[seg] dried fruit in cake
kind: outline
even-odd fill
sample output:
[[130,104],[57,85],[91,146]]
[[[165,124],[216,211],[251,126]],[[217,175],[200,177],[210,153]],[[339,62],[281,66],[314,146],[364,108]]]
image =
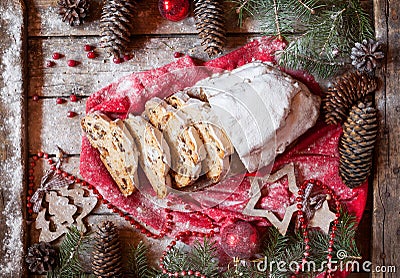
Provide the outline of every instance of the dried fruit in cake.
[[202,141],[195,127],[182,115],[175,109],[164,101],[158,98],[153,98],[146,103],[144,113],[151,123],[161,131],[162,131],[170,148],[172,162],[171,160],[172,167],[171,167],[176,187],[180,188],[189,186],[198,179],[201,173],[201,164],[206,156]]
[[161,132],[155,128],[143,118],[139,116],[135,116],[131,114],[124,122],[126,127],[130,132],[135,141],[139,151],[139,163],[156,193],[159,198],[164,198],[168,194],[168,190],[171,186],[171,178],[169,174],[169,166],[171,161],[169,148]]
[[218,119],[212,112],[209,105],[197,99],[193,99],[182,92],[178,92],[166,99],[167,102],[186,116],[191,122],[198,132],[203,142],[207,155],[206,159],[202,162],[202,171],[212,183],[217,183],[226,175],[229,169],[230,159],[230,155],[234,152],[232,144],[220,124]]
[[118,120],[113,121],[105,115],[100,113],[93,113],[84,117],[81,122],[81,126],[92,146],[99,150],[101,160],[124,195],[128,196],[133,193],[138,182],[137,172],[138,162],[138,152],[134,141],[130,133],[125,127],[123,121],[116,119]]

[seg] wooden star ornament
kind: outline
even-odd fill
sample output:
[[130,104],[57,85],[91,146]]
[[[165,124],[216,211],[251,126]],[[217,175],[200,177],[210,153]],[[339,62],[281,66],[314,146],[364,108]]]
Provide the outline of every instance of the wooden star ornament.
[[255,177],[251,179],[251,186],[249,194],[250,195],[250,199],[242,213],[246,215],[267,218],[272,225],[275,226],[282,235],[285,235],[291,220],[293,213],[297,211],[297,205],[295,204],[288,206],[286,209],[284,217],[282,221],[271,211],[260,209],[254,209],[257,203],[262,196],[260,188],[266,183],[272,183],[277,181],[286,176],[288,180],[289,191],[293,193],[296,198],[298,195],[298,188],[296,184],[296,179],[294,169],[294,164],[290,163],[285,165],[284,167],[277,171],[273,174],[262,177]]
[[315,213],[309,224],[310,224],[311,227],[317,227],[321,228],[321,230],[327,234],[329,233],[330,223],[336,219],[336,215],[330,209],[328,204],[328,200],[325,200],[321,208],[315,211]]

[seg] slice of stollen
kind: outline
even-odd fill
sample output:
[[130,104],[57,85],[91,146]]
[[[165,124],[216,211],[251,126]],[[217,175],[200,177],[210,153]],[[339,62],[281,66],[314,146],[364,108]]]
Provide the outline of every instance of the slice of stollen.
[[146,103],[144,113],[147,119],[164,134],[165,139],[170,147],[172,169],[175,185],[179,188],[186,187],[190,185],[199,178],[201,171],[201,162],[205,159],[206,155],[202,141],[197,131],[184,116],[171,106],[164,101],[158,98],[153,98]]
[[130,114],[124,121],[126,127],[130,132],[134,139],[140,153],[139,156],[139,163],[156,193],[159,198],[163,198],[167,196],[168,190],[171,186],[171,178],[169,174],[170,156],[170,151],[168,145],[163,137],[162,132],[156,129],[142,117]]
[[101,160],[116,183],[121,191],[126,197],[133,193],[138,182],[137,172],[138,162],[138,152],[134,141],[130,133],[125,127],[123,121],[116,119],[118,120],[113,121],[105,115],[100,113],[95,113],[85,116],[81,121],[81,126],[87,137],[91,145],[95,148],[99,150]]
[[219,125],[218,119],[212,112],[208,104],[198,100],[199,99],[192,99],[187,95],[182,92],[178,92],[166,99],[167,102],[186,116],[197,130],[204,144],[207,154],[207,158],[203,161],[202,168],[202,172],[206,173],[207,178],[213,183],[219,182],[227,173],[229,169],[230,156],[233,152],[233,147],[224,130]]

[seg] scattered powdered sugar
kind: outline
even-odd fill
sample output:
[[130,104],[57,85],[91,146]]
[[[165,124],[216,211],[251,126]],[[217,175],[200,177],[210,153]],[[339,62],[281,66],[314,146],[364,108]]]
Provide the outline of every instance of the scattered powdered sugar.
[[0,190],[1,199],[0,202],[0,220],[1,224],[0,241],[0,276],[5,277],[20,277],[22,273],[23,250],[24,246],[23,241],[23,234],[24,230],[22,210],[23,206],[24,170],[24,146],[22,141],[24,137],[23,86],[23,72],[22,65],[23,37],[22,33],[23,23],[23,12],[17,1],[2,1],[0,4],[0,34],[2,34],[2,40],[0,43],[0,67],[1,71],[0,84],[0,118],[2,123],[0,127],[0,132],[2,143],[5,147],[5,151],[0,160],[1,181]]

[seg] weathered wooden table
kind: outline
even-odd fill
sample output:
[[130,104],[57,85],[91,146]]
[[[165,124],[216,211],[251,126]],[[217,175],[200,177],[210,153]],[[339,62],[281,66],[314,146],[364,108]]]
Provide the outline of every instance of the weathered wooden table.
[[[96,48],[97,58],[88,60],[82,47],[86,44],[98,46],[100,30],[98,26],[102,0],[91,0],[91,19],[81,27],[71,27],[61,21],[57,13],[56,0],[1,0],[0,5],[0,92],[0,141],[0,247],[0,277],[27,277],[23,256],[26,246],[37,241],[38,234],[31,224],[30,218],[26,211],[26,199],[28,184],[29,157],[41,150],[55,154],[58,145],[69,154],[68,162],[64,166],[70,173],[79,175],[79,157],[81,142],[80,117],[84,115],[85,100],[89,95],[113,81],[132,72],[154,68],[173,61],[173,52],[178,51],[206,60],[195,31],[194,20],[192,16],[177,24],[164,20],[159,14],[156,0],[139,1],[134,22],[135,29],[132,44],[133,59],[120,65],[114,64],[100,48]],[[399,54],[400,24],[399,19],[400,1],[374,0],[366,3],[373,11],[377,38],[386,43],[387,60],[381,72],[383,83],[376,97],[376,104],[379,110],[380,130],[376,153],[374,178],[371,182],[370,197],[364,217],[360,225],[358,241],[365,260],[370,260],[375,265],[395,265],[400,273],[400,192],[398,188],[400,181],[400,130],[399,126],[400,98],[397,91],[400,80],[399,70],[400,66]],[[228,20],[228,40],[226,50],[228,52],[261,35],[257,22],[247,20],[243,29],[236,28],[236,19],[232,15]],[[136,232],[121,218],[111,213],[102,205],[98,205],[88,219],[88,226],[93,225],[105,219],[114,220],[121,228],[122,238],[132,238]],[[78,95],[79,101],[56,105],[56,98],[61,97],[67,98],[72,94]],[[46,61],[50,60],[55,51],[64,55],[53,67],[45,67]],[[399,277],[396,273],[373,273],[373,277]],[[67,59],[74,59],[80,63],[77,67],[67,67]],[[39,162],[34,171],[40,176],[45,167]],[[75,111],[79,116],[72,118],[66,117],[69,111]],[[34,95],[40,96],[38,101],[33,100]],[[354,278],[364,274],[353,274]]]

